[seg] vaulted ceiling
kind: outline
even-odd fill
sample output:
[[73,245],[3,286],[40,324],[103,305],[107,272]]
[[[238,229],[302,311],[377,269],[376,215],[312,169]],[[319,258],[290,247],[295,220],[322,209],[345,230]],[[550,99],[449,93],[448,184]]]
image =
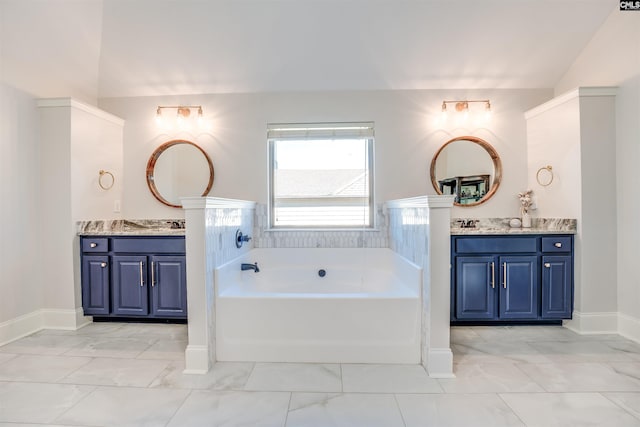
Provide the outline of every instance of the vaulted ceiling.
[[619,2],[613,0],[228,0],[0,0],[0,70],[3,81],[41,97],[74,96],[90,101],[105,97],[161,95],[197,93],[326,90],[459,88],[549,88],[554,86]]

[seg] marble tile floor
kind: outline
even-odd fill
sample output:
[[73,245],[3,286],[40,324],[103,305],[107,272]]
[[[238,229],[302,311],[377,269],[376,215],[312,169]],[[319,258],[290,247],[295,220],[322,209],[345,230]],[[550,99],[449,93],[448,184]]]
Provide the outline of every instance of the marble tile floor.
[[452,336],[456,379],[433,379],[418,365],[393,365],[218,362],[207,375],[183,375],[186,325],[149,324],[93,323],[77,331],[45,330],[0,347],[0,427],[19,426],[318,426],[377,427],[412,426],[640,426],[640,345],[616,335],[581,336],[559,326],[479,327],[453,327]]

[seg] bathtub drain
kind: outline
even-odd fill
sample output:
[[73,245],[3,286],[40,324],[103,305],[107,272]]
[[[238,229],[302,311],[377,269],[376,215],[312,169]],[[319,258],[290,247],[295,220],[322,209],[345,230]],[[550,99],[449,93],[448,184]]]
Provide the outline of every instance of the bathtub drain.
[[323,269],[321,269],[318,271],[318,275],[321,277],[325,277],[326,273],[327,272]]

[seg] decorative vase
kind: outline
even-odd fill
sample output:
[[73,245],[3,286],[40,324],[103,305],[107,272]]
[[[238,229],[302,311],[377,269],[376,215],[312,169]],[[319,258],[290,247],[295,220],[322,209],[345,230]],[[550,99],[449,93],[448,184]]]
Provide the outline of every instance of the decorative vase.
[[523,212],[522,215],[522,227],[525,228],[531,228],[532,224],[532,220],[530,214],[527,212]]

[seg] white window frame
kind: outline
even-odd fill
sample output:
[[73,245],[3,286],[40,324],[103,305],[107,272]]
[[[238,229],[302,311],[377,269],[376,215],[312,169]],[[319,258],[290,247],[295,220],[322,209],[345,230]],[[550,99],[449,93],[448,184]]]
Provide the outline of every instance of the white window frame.
[[[350,122],[348,123],[275,123],[267,125],[268,161],[268,213],[269,229],[276,230],[332,230],[336,229],[343,230],[371,230],[375,229],[374,155],[374,122]],[[337,140],[340,139],[367,139],[367,147],[368,193],[368,225],[318,225],[310,224],[305,226],[275,225],[275,196],[274,192],[275,174],[275,155],[274,148],[277,141],[286,140]],[[321,202],[316,206],[322,206]]]

